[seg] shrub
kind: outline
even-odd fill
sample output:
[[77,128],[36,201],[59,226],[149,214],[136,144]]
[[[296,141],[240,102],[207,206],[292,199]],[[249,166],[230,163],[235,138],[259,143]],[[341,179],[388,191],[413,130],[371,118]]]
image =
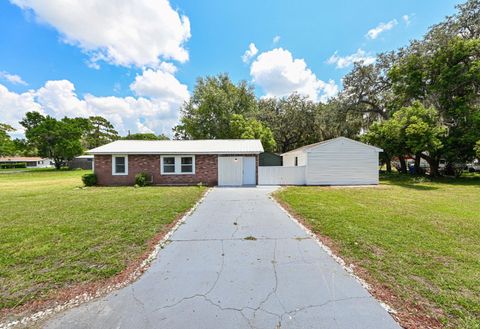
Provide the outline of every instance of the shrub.
[[88,174],[86,174],[82,176],[82,180],[85,186],[92,186],[96,185],[97,181],[96,175],[92,173]]
[[15,163],[4,163],[0,165],[0,168],[3,169],[23,168],[25,168],[27,167],[25,162],[17,162]]
[[149,185],[150,185],[151,179],[150,175],[148,173],[142,172],[140,173],[138,173],[135,177],[135,185],[142,187]]

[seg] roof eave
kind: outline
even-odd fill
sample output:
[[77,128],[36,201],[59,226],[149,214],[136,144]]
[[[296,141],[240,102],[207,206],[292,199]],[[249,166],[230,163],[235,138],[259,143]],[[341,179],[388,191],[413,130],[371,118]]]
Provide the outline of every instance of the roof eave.
[[114,152],[95,152],[87,151],[86,154],[97,155],[110,155],[119,154],[124,155],[122,154],[128,155],[132,154],[135,155],[167,155],[176,154],[195,155],[199,154],[204,155],[221,155],[225,154],[232,155],[239,154],[237,155],[250,154],[256,155],[261,153],[264,151],[245,151],[233,152],[229,151],[223,152],[177,152],[179,151],[173,152],[126,152],[122,151]]

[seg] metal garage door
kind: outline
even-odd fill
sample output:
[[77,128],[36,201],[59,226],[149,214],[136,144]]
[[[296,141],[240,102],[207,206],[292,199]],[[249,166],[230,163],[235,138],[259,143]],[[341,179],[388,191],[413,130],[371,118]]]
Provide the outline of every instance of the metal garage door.
[[243,162],[242,157],[218,157],[218,186],[237,186],[242,185],[243,179]]
[[254,185],[256,184],[256,161],[255,157],[230,157],[218,157],[218,186],[231,186]]
[[243,185],[256,185],[256,158],[254,157],[243,157]]

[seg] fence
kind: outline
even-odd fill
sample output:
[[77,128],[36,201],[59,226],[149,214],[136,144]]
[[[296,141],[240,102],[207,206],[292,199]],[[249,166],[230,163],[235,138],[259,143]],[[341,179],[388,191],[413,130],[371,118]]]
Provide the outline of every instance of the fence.
[[290,167],[274,166],[258,166],[259,185],[305,185],[305,166]]

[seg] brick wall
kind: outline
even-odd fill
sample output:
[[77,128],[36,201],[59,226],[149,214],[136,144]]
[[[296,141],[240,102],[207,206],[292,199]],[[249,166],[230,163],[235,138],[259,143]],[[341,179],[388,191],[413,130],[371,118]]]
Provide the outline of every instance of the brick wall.
[[212,186],[217,185],[218,179],[217,168],[217,155],[195,155],[195,174],[167,175],[161,175],[160,170],[160,155],[128,155],[128,175],[112,175],[112,155],[95,155],[95,172],[97,179],[99,185],[134,185],[135,181],[135,174],[142,172],[146,172],[152,175],[153,179],[153,184],[158,185],[194,185],[200,183]]
[[[128,175],[112,175],[112,155],[95,155],[94,166],[95,173],[97,176],[97,181],[99,185],[135,185],[135,174],[142,172],[146,172],[152,175],[154,185],[195,185],[201,183],[210,186],[214,186],[218,184],[218,156],[243,156],[241,153],[234,155],[195,155],[195,174],[167,175],[161,175],[160,170],[160,155],[128,155]],[[258,163],[259,159],[256,155],[256,161],[257,165],[256,172],[256,180],[258,184]]]

